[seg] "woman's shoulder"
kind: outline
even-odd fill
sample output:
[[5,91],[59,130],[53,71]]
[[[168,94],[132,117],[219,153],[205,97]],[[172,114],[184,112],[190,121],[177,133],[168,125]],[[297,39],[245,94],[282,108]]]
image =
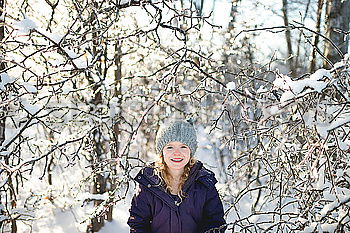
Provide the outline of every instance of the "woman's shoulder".
[[153,174],[155,167],[155,163],[153,162],[148,162],[150,163],[145,163],[142,167],[139,173],[145,174],[149,175],[147,174]]
[[201,161],[197,161],[195,165],[195,166],[199,166],[199,170],[197,175],[196,180],[200,182],[206,186],[207,188],[211,188],[215,187],[216,182],[217,184],[217,179],[215,178],[215,174],[209,169],[205,167]]
[[149,184],[157,184],[159,183],[159,179],[155,172],[155,168],[154,163],[147,163],[142,167],[138,173],[134,178],[137,182],[145,186],[146,186]]

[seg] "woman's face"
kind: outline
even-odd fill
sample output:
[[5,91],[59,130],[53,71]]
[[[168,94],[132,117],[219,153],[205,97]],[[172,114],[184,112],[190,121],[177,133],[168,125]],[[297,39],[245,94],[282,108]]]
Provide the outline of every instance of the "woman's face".
[[163,152],[164,160],[167,165],[169,169],[177,170],[181,170],[182,169],[186,166],[190,159],[190,153],[191,153],[190,149],[187,145],[180,142],[174,141],[176,142],[171,142],[166,145],[163,149]]

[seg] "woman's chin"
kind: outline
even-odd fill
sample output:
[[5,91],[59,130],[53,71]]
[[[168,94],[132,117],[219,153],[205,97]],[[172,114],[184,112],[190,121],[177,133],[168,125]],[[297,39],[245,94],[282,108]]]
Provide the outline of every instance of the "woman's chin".
[[170,169],[174,169],[179,170],[184,168],[186,164],[182,162],[181,163],[177,163],[171,162],[173,163],[168,164],[168,166]]

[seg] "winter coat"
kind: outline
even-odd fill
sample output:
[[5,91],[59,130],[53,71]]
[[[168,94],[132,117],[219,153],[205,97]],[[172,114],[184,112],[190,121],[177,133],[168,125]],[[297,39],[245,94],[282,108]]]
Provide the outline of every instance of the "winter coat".
[[189,177],[182,188],[186,195],[181,202],[178,197],[167,193],[163,187],[159,185],[160,183],[159,177],[154,174],[154,169],[150,167],[143,168],[134,179],[139,183],[139,189],[133,198],[128,223],[130,227],[130,232],[143,233],[194,233],[215,232],[220,233],[225,232],[225,221],[223,217],[224,213],[222,204],[215,186],[216,181],[214,173],[204,168],[201,162],[197,161],[191,169]]

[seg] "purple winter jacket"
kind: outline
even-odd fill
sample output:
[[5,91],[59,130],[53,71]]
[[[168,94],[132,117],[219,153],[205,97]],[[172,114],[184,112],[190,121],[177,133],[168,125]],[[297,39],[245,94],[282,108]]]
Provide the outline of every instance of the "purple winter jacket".
[[159,178],[155,175],[152,167],[144,167],[134,179],[140,184],[138,192],[133,198],[128,223],[130,227],[130,232],[137,233],[200,233],[209,232],[224,233],[226,228],[225,224],[223,206],[215,186],[216,180],[213,172],[204,168],[201,162],[198,161],[191,169],[189,177],[184,186],[183,190],[187,196],[181,202],[165,191],[163,187],[159,185]]

